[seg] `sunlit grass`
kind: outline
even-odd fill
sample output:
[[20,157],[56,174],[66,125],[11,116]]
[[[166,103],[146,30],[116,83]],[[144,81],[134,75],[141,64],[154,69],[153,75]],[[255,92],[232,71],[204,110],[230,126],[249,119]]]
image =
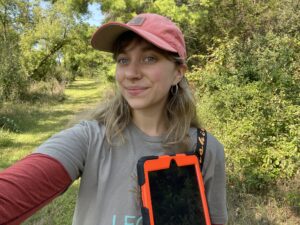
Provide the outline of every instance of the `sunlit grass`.
[[20,133],[16,133],[0,130],[0,169],[4,168],[33,151],[38,146],[45,140],[55,133],[65,128],[67,124],[73,117],[77,113],[92,107],[99,101],[104,85],[100,85],[99,81],[85,79],[76,81],[69,86],[65,91],[66,99],[62,102],[50,103],[44,102],[40,102],[36,104],[26,103],[19,104],[13,103],[5,103],[0,110],[0,114],[10,118],[17,124],[21,131]]

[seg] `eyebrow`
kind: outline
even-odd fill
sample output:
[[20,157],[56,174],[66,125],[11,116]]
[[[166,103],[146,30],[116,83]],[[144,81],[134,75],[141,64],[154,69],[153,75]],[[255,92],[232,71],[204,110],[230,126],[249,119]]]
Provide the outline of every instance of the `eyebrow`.
[[149,50],[157,51],[155,46],[151,45],[147,46],[146,46],[141,49],[144,51],[151,51]]

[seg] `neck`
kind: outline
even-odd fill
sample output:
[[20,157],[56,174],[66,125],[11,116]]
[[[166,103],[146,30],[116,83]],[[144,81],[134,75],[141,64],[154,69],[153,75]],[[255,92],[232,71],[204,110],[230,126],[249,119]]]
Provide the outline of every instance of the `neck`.
[[133,118],[133,123],[141,130],[146,134],[150,136],[161,136],[167,129],[165,115],[161,109],[160,112],[156,109],[157,110],[133,110],[132,114]]

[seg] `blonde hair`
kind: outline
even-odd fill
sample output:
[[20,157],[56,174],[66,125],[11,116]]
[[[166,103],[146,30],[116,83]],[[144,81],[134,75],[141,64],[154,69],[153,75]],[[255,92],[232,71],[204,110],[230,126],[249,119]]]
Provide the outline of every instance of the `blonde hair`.
[[[169,92],[169,94],[166,106],[167,130],[163,138],[163,147],[167,149],[171,149],[175,147],[181,151],[186,151],[190,143],[189,132],[190,127],[200,127],[199,123],[197,119],[195,102],[186,78],[184,77],[178,84],[178,89],[175,93]],[[131,109],[127,102],[118,90],[117,90],[114,97],[109,101],[102,104],[91,114],[91,119],[95,119],[100,123],[104,124],[106,128],[106,138],[109,144],[112,144],[114,137],[121,137],[124,141],[124,138],[122,134],[124,130],[130,123],[132,119]],[[140,37],[131,32],[125,33],[116,42],[116,46],[114,53],[114,58],[117,55],[121,48],[128,44],[128,41],[132,41],[140,38]],[[184,63],[176,54],[163,51],[163,53],[169,60],[173,61],[178,66]]]

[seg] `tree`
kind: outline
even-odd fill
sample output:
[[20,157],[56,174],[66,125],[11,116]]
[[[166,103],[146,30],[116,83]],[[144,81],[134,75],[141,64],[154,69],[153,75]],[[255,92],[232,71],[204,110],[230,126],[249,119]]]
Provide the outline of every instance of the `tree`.
[[2,0],[0,3],[0,20],[1,24],[0,29],[0,50],[1,48],[0,57],[0,101],[6,99],[15,99],[19,97],[26,87],[26,78],[24,75],[24,71],[20,62],[19,32],[24,28],[24,24],[28,21],[28,2],[10,1]]

